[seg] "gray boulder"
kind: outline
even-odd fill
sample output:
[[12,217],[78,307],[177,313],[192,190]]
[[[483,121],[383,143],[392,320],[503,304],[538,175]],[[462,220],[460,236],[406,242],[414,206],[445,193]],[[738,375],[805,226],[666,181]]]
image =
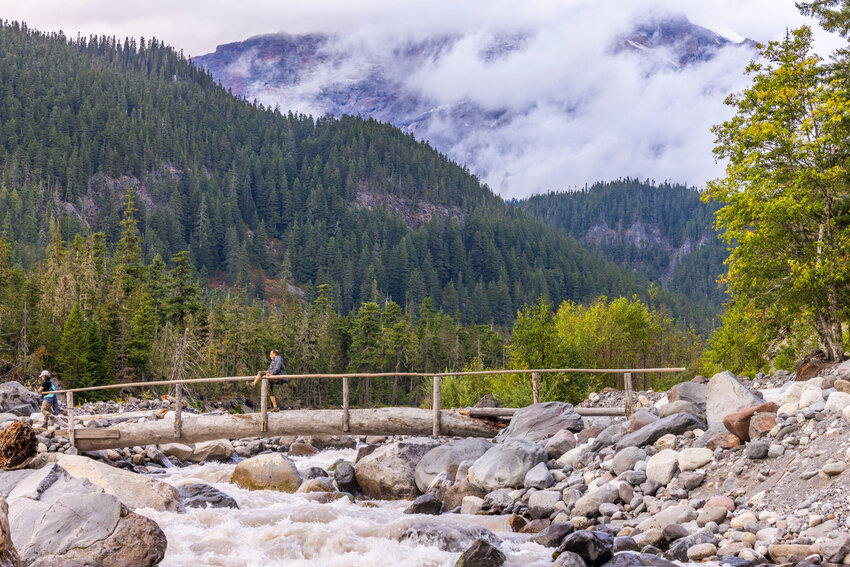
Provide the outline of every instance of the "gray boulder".
[[539,463],[527,472],[523,484],[525,488],[533,488],[541,490],[551,487],[555,484],[555,480],[545,463]]
[[11,381],[0,384],[0,411],[18,416],[27,416],[40,411],[41,401],[40,396],[24,387],[23,385],[16,381]]
[[514,439],[493,447],[473,463],[469,471],[469,481],[486,490],[494,490],[507,487],[522,487],[526,475],[533,467],[548,460],[548,456],[544,449],[538,444],[518,439]]
[[538,490],[529,496],[528,505],[528,512],[532,519],[547,518],[553,513],[557,504],[562,501],[562,493],[557,490]]
[[182,505],[180,497],[176,489],[170,485],[157,479],[114,467],[100,461],[81,456],[66,454],[58,458],[59,465],[72,476],[86,479],[118,498],[123,504],[132,509],[149,507],[159,511],[182,511]]
[[537,442],[551,437],[562,429],[567,429],[575,433],[579,432],[584,428],[581,416],[577,413],[572,405],[561,402],[546,402],[528,406],[517,411],[512,418],[509,425],[494,438],[495,443],[503,443],[513,439],[521,439],[526,441]]
[[465,459],[477,459],[493,446],[490,442],[482,439],[472,438],[467,438],[449,442],[449,443],[435,447],[426,453],[415,467],[415,479],[417,487],[423,493],[427,491],[432,481],[442,472],[447,472],[452,479],[456,479],[458,467]]
[[684,401],[690,402],[702,410],[705,410],[706,400],[706,385],[693,382],[684,382],[674,385],[667,393],[667,398],[669,402]]
[[689,561],[687,554],[688,549],[697,545],[704,544],[710,544],[715,545],[719,542],[719,538],[708,529],[703,529],[694,534],[677,540],[662,556],[665,560],[685,562]]
[[577,446],[577,440],[575,435],[570,431],[566,429],[562,429],[549,439],[547,441],[545,445],[545,449],[550,458],[557,459],[563,454]]
[[706,386],[706,416],[708,424],[720,423],[727,414],[743,409],[764,404],[764,400],[754,394],[745,386],[728,370],[713,376]]
[[279,453],[265,453],[242,461],[237,464],[231,477],[230,482],[244,489],[251,490],[275,490],[289,493],[293,493],[303,484],[303,479],[293,462],[285,456]]
[[678,400],[664,405],[659,410],[659,417],[663,418],[673,414],[685,412],[704,420],[705,416],[703,411],[697,405],[685,400]]
[[589,518],[597,515],[599,511],[599,507],[604,503],[615,503],[619,497],[619,492],[618,487],[611,483],[607,483],[581,497],[575,504],[572,513],[572,517],[581,516]]
[[647,455],[645,451],[638,447],[625,447],[616,453],[612,461],[612,469],[615,474],[619,475],[627,471],[632,470],[636,463],[645,459]]
[[12,538],[20,553],[23,564],[36,567],[46,567],[60,565],[110,565],[143,566],[159,564],[164,557],[167,542],[164,534],[154,521],[129,511],[118,499],[82,478],[73,478],[56,464],[50,464],[21,478],[9,495],[9,516]]
[[369,455],[362,458],[355,465],[356,480],[366,495],[372,498],[385,500],[406,499],[414,498],[420,494],[416,481],[415,469],[425,454],[438,445],[438,441],[427,438],[412,438],[381,446]]
[[203,462],[213,460],[221,461],[230,459],[234,452],[234,448],[230,441],[226,440],[216,440],[198,443],[194,445],[192,455],[187,459],[194,462]]
[[628,422],[619,422],[610,425],[601,432],[598,435],[590,446],[589,451],[594,453],[604,448],[615,444],[624,436],[628,427]]
[[405,530],[399,539],[403,542],[409,542],[419,545],[436,547],[440,550],[455,553],[460,552],[468,547],[477,539],[484,539],[495,546],[501,545],[501,540],[492,532],[481,526],[454,524],[450,526],[443,523],[423,522],[415,523]]
[[185,507],[196,508],[238,508],[236,501],[230,496],[209,484],[203,483],[194,483],[181,486],[177,489]]
[[649,424],[634,432],[626,435],[619,439],[616,446],[620,448],[634,446],[639,447],[653,443],[666,434],[681,435],[687,431],[699,428],[705,430],[706,424],[696,417],[688,413],[677,413],[661,419],[653,423]]

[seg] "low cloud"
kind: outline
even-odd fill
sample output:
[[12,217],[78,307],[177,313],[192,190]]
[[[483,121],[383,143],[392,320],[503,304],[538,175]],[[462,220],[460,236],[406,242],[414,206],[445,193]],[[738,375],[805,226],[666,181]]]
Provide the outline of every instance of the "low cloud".
[[[4,19],[27,21],[31,27],[73,35],[155,36],[194,56],[213,51],[215,46],[265,33],[330,33],[339,37],[332,49],[350,56],[314,70],[294,90],[267,84],[250,87],[260,101],[303,112],[323,114],[317,96],[327,84],[355,79],[374,66],[391,66],[391,51],[424,38],[450,35],[459,38],[439,58],[411,69],[394,69],[407,93],[433,103],[435,118],[415,124],[415,135],[441,141],[452,158],[467,165],[504,197],[520,197],[550,189],[564,189],[624,176],[678,181],[700,186],[723,171],[713,160],[710,127],[732,116],[723,102],[725,96],[748,85],[742,70],[753,54],[743,49],[726,49],[711,61],[676,70],[668,64],[674,54],[614,53],[611,44],[638,19],[658,14],[683,13],[693,22],[732,38],[780,39],[787,28],[813,22],[801,17],[791,0],[645,0],[639,3],[628,0],[529,0],[521,3],[514,0],[434,0],[428,3],[417,0],[312,0],[185,1],[150,0],[142,11],[127,2],[99,0],[19,2],[0,0]],[[502,36],[513,37],[524,33],[522,49],[506,52],[490,62],[481,59],[482,50]],[[463,104],[482,109],[489,121],[469,125],[455,123],[449,110]],[[843,41],[817,31],[818,49],[826,55]],[[233,74],[246,73],[253,62],[246,59],[233,64]]]

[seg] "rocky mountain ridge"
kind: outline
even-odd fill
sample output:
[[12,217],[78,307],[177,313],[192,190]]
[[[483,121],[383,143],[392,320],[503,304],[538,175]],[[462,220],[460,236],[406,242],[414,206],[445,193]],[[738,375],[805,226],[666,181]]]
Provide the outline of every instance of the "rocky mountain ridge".
[[[494,188],[524,186],[523,176],[526,172],[505,162],[521,161],[522,147],[518,139],[539,118],[538,113],[556,112],[569,122],[580,118],[587,100],[581,89],[595,90],[597,85],[569,85],[550,93],[540,85],[527,84],[528,95],[498,79],[500,65],[516,66],[520,58],[531,59],[540,39],[534,31],[518,30],[512,32],[471,35],[439,34],[416,40],[375,39],[369,42],[347,36],[320,34],[295,35],[284,33],[259,36],[217,47],[215,52],[191,59],[236,95],[272,106],[319,115],[358,115],[388,122],[425,140],[457,162],[468,166]],[[742,48],[749,54],[754,42],[737,44],[691,22],[681,15],[640,19],[628,31],[613,38],[605,49],[612,55],[626,57],[635,55],[648,74],[674,71],[707,63],[725,50]],[[497,80],[508,96],[489,98],[460,85],[456,66],[464,60],[470,75],[482,75],[483,80]],[[655,153],[663,153],[666,142],[652,141]],[[440,88],[436,81],[450,81],[446,88]],[[577,46],[564,44],[563,50],[574,50]],[[521,65],[544,64],[530,60]],[[553,85],[561,80],[552,75]]]

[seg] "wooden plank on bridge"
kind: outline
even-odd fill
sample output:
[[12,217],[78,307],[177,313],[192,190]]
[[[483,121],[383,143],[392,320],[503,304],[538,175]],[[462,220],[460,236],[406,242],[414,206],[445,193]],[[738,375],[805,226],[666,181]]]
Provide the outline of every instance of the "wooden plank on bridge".
[[[260,414],[226,414],[191,416],[184,413],[182,417],[182,434],[179,442],[188,444],[211,440],[290,435],[395,435],[426,436],[432,434],[434,422],[433,409],[400,408],[349,409],[349,432],[342,431],[342,410],[294,410],[268,414],[268,432],[262,431],[262,418]],[[174,412],[169,412],[164,419],[139,423],[122,423],[110,428],[98,428],[99,437],[87,438],[78,434],[85,429],[77,429],[76,449],[83,451],[174,442]],[[502,427],[489,421],[465,416],[452,411],[442,411],[440,417],[442,435],[468,437],[493,437]],[[105,431],[115,431],[119,437],[103,437]]]

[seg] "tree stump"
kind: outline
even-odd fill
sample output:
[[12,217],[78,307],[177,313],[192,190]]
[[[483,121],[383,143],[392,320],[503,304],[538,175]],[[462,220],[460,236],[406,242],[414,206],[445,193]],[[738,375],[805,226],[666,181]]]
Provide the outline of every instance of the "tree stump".
[[34,432],[30,425],[19,421],[15,421],[0,432],[0,469],[10,470],[17,467],[25,463],[37,454],[37,449],[38,443]]

